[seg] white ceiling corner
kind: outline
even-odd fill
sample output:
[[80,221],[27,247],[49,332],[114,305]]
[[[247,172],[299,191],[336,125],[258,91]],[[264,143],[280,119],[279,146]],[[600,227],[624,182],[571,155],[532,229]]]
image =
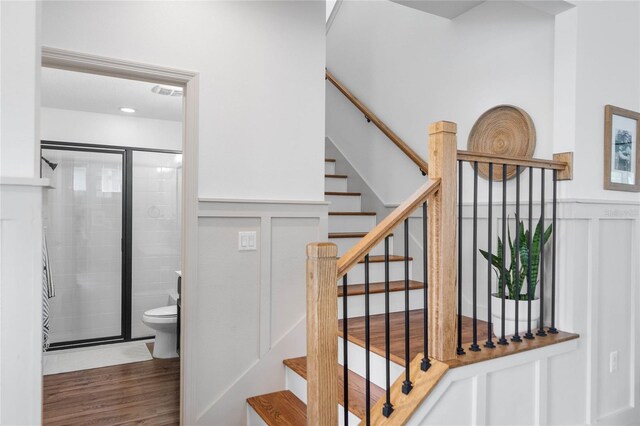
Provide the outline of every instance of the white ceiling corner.
[[[418,10],[445,18],[450,19],[454,19],[486,1],[448,0],[389,0],[391,1]],[[560,0],[511,0],[553,16],[575,7],[571,2]]]
[[449,19],[453,19],[465,13],[475,7],[485,2],[486,1],[476,1],[462,0],[458,1],[434,0],[390,0],[393,2],[418,10],[445,18]]
[[554,16],[575,7],[575,5],[567,1],[557,0],[515,0],[520,3],[540,11],[548,14]]

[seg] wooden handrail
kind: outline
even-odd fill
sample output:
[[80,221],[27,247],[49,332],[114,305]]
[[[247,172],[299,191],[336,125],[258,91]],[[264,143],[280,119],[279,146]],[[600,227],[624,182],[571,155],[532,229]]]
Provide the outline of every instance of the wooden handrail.
[[407,218],[423,203],[440,188],[440,179],[435,179],[429,181],[423,185],[406,201],[399,206],[339,259],[338,264],[337,278],[338,280],[342,277],[353,267],[359,262],[377,245],[381,242],[400,224]]
[[569,166],[569,162],[543,159],[514,157],[477,152],[459,150],[457,152],[457,159],[462,161],[485,163],[504,164],[514,166],[541,168],[563,171]]
[[423,159],[408,145],[390,129],[366,106],[356,97],[326,69],[326,78],[350,101],[365,115],[365,117],[375,125],[404,153],[418,166],[421,172],[425,175],[428,173],[428,163]]

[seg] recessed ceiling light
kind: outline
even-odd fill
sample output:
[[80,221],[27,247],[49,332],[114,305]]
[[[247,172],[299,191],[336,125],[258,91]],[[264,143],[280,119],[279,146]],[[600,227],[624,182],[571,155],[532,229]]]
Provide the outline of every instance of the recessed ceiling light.
[[127,107],[121,107],[120,110],[121,112],[128,113],[134,113],[137,111],[133,108]]

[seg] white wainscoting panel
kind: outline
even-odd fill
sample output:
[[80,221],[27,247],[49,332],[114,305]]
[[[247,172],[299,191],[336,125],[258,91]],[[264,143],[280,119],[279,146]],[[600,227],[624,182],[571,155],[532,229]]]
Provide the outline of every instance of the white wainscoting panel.
[[[194,305],[188,317],[197,322],[193,327],[193,341],[188,343],[191,352],[192,371],[198,372],[194,389],[196,397],[188,409],[195,413],[196,424],[213,425],[246,424],[246,397],[284,389],[285,379],[282,359],[306,355],[305,325],[306,305],[306,287],[305,276],[307,243],[327,240],[327,204],[319,203],[201,200],[199,210],[198,282],[195,289],[190,289]],[[254,251],[238,251],[238,234],[242,231],[256,231],[258,248]]]
[[[558,242],[556,304],[556,324],[559,329],[580,334],[576,350],[542,358],[538,364],[517,367],[507,375],[513,383],[525,379],[519,375],[526,374],[537,387],[515,389],[500,379],[498,373],[489,373],[483,378],[476,376],[465,385],[471,389],[485,382],[487,387],[467,400],[458,394],[457,385],[447,390],[461,398],[456,410],[427,401],[424,405],[433,407],[424,424],[587,424],[636,425],[640,424],[640,298],[640,203],[559,199],[557,231]],[[463,246],[463,312],[470,317],[472,290],[472,206],[465,203],[463,213],[464,239]],[[486,319],[486,293],[487,261],[478,254],[478,318]],[[421,229],[412,218],[411,235],[411,248],[414,259],[414,278],[421,279]],[[481,203],[478,210],[478,248],[487,248],[487,207]],[[550,324],[551,245],[547,244],[545,323]],[[501,208],[498,204],[493,211],[493,236],[501,229]],[[610,360],[612,352],[618,352],[618,369],[610,372]],[[509,202],[507,209],[513,234],[514,222],[514,204]],[[547,204],[545,213],[547,227],[551,222],[551,205]],[[534,201],[533,211],[535,224],[540,214],[539,204]],[[528,206],[523,200],[521,212],[526,223]],[[508,387],[509,393],[501,394],[493,392]],[[522,398],[516,408],[511,398]],[[512,418],[515,409],[518,415]]]

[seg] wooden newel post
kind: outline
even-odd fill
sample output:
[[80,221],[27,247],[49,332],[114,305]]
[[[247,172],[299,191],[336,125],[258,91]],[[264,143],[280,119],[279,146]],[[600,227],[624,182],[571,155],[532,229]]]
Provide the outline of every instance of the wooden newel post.
[[457,240],[456,223],[457,201],[457,158],[456,123],[441,121],[429,125],[429,178],[441,180],[440,188],[429,202],[428,219],[429,232],[428,251],[429,268],[428,272],[429,284],[429,342],[430,354],[433,358],[443,361],[455,358],[456,354],[457,276]]
[[337,246],[332,243],[312,243],[307,245],[307,368],[308,372],[307,383],[307,425],[324,426],[338,425],[338,401],[337,397],[338,353]]

